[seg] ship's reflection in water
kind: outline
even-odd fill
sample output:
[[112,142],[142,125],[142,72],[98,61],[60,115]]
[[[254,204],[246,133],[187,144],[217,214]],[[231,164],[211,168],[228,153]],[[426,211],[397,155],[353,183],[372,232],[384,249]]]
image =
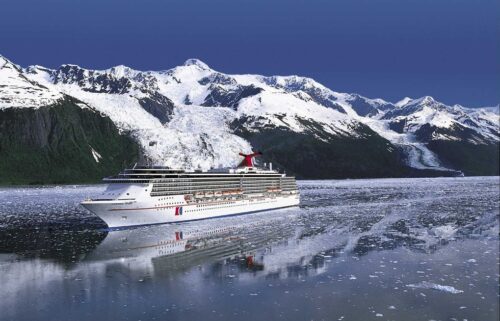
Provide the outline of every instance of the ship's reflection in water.
[[291,228],[281,230],[279,234],[268,232],[281,226],[285,220],[294,218],[293,211],[288,210],[256,215],[251,221],[242,217],[221,219],[216,221],[195,222],[176,225],[161,225],[114,231],[109,232],[105,239],[92,251],[84,258],[88,262],[106,262],[123,265],[147,275],[152,275],[160,277],[171,275],[214,262],[238,262],[241,271],[254,271],[263,269],[262,255],[257,255],[259,250],[281,239],[292,232]]
[[[57,264],[69,271],[78,268],[83,264],[87,266],[120,266],[145,277],[172,275],[211,263],[220,263],[236,267],[238,272],[251,272],[262,271],[274,273],[280,271],[281,267],[296,262],[303,265],[306,260],[311,260],[315,253],[331,245],[320,242],[321,233],[314,233],[301,223],[300,209],[294,208],[251,215],[251,219],[242,216],[172,225],[158,225],[116,230],[78,228],[66,226],[44,226],[33,228],[4,229],[0,235],[1,247],[4,253],[15,253],[18,259],[38,258]],[[314,270],[320,269],[320,265],[315,259]],[[317,242],[314,246],[310,241]]]
[[278,319],[293,320],[316,319],[352,320],[385,319],[425,320],[430,319],[467,319],[496,320],[498,316],[498,216],[498,183],[494,178],[457,179],[404,181],[400,180],[301,183],[302,207],[174,225],[160,225],[110,231],[100,228],[70,224],[4,226],[0,231],[0,320],[42,320],[124,320],[175,319],[186,320],[207,319]]

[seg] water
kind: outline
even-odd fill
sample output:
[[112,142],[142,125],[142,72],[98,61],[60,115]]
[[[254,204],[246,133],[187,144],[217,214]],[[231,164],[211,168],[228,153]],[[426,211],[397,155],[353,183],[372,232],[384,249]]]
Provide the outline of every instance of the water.
[[321,320],[499,320],[499,177],[482,178],[408,179],[300,182],[301,208],[172,225],[161,225],[108,232],[100,220],[78,206],[80,199],[100,193],[104,186],[78,186],[0,189],[0,320]]

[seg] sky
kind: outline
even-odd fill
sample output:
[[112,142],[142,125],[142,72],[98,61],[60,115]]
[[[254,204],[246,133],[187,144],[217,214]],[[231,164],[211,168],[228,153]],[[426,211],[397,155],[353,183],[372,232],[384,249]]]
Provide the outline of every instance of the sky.
[[141,70],[165,70],[181,64],[189,58],[199,58],[214,69],[226,73],[248,73],[270,75],[298,75],[311,77],[335,91],[357,93],[372,98],[381,98],[395,102],[406,96],[414,98],[430,95],[443,102],[474,107],[496,105],[500,103],[500,1],[492,0],[140,0],[0,0],[0,54],[23,66],[36,64],[54,68],[66,63],[70,63],[93,69],[103,69],[122,64]]

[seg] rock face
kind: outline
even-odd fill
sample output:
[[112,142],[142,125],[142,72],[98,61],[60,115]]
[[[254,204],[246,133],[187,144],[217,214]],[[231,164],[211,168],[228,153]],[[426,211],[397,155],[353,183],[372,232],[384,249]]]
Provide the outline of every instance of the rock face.
[[445,167],[458,169],[466,175],[499,175],[499,147],[498,138],[499,132],[498,114],[491,110],[483,109],[469,109],[458,106],[447,106],[436,101],[431,97],[424,97],[416,100],[410,100],[398,108],[389,110],[382,115],[382,120],[388,122],[391,129],[399,133],[412,136],[417,141],[425,144],[426,148],[436,155]]
[[[156,164],[189,169],[235,166],[239,161],[238,153],[259,149],[265,152],[261,162],[272,161],[281,168],[302,178],[336,178],[473,175],[498,175],[499,121],[498,111],[491,109],[471,109],[456,105],[448,106],[428,97],[417,99],[406,98],[396,104],[359,95],[335,92],[309,78],[293,76],[228,75],[211,69],[208,65],[196,59],[190,59],[180,66],[164,71],[139,71],[123,66],[102,70],[91,70],[72,65],[64,65],[56,69],[33,66],[23,69],[0,56],[0,89],[1,137],[10,137],[19,130],[3,120],[16,114],[18,126],[34,137],[42,123],[66,129],[64,137],[71,137],[68,123],[79,132],[78,150],[84,153],[87,144],[93,147],[84,156],[103,171],[94,171],[97,176],[111,173],[139,158]],[[117,162],[120,157],[120,166],[108,165],[96,155],[105,154]],[[60,163],[65,162],[72,149],[57,152]],[[42,134],[39,146],[45,149],[55,143],[46,144]],[[89,132],[98,131],[94,141],[88,142]],[[34,127],[32,117],[42,120]],[[71,113],[72,117],[66,117],[63,113]],[[98,148],[98,139],[104,140]],[[0,161],[6,157],[1,153]],[[80,120],[75,122],[76,113]]]
[[97,182],[103,177],[113,174],[136,161],[139,156],[139,147],[129,136],[121,135],[116,127],[109,118],[90,108],[81,108],[73,98],[66,98],[55,104],[38,108],[8,108],[0,109],[0,184],[47,184]]
[[304,125],[311,127],[311,132],[299,133],[291,131],[285,128],[270,128],[257,131],[251,131],[244,129],[237,129],[237,133],[248,140],[265,155],[265,159],[274,163],[276,167],[284,169],[288,172],[296,174],[299,178],[309,178],[318,179],[327,177],[332,178],[391,177],[398,177],[410,175],[410,170],[402,160],[402,155],[392,144],[375,133],[368,126],[360,124],[356,130],[364,135],[360,137],[339,137],[315,127],[314,123],[305,122]]

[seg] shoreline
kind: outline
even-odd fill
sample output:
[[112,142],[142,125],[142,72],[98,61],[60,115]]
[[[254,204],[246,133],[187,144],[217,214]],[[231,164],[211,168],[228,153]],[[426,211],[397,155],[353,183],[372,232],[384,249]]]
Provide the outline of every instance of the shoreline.
[[[314,182],[325,181],[352,181],[375,180],[410,179],[456,179],[465,178],[463,179],[472,178],[485,178],[496,177],[500,179],[500,175],[479,175],[477,176],[439,176],[411,177],[377,177],[355,178],[321,178],[317,179],[313,178],[309,179],[299,178],[295,179],[299,182],[303,182],[310,181]],[[57,187],[80,186],[85,186],[106,185],[108,184],[101,181],[93,183],[88,182],[78,183],[79,182],[71,183],[64,183],[56,184],[58,183],[42,184],[14,184],[6,185],[0,183],[0,188],[10,188],[14,187],[19,188],[26,188],[49,187]]]

